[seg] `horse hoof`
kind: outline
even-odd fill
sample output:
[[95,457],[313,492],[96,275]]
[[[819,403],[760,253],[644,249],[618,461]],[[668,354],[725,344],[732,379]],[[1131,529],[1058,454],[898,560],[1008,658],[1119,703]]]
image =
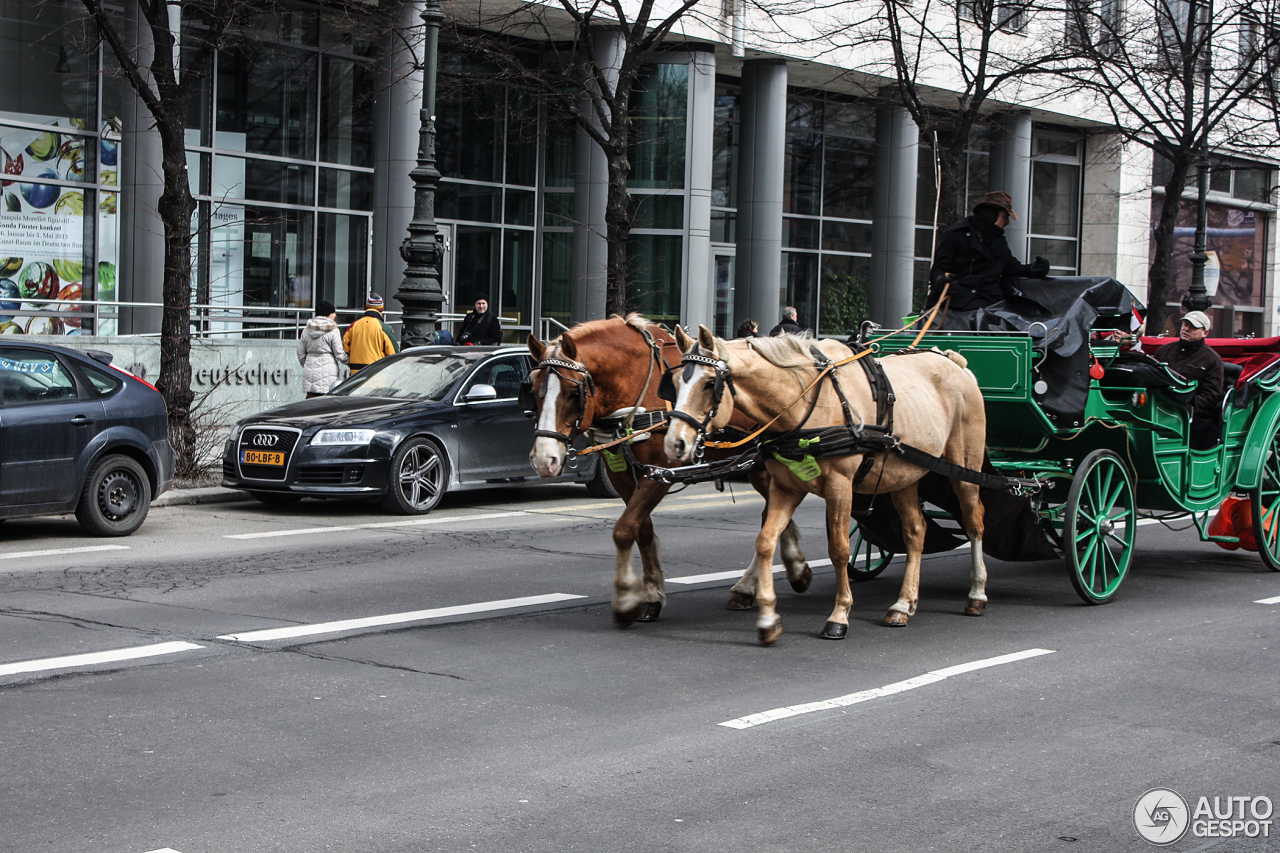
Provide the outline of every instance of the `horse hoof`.
[[806,563],[800,576],[794,579],[788,578],[791,586],[794,591],[798,593],[804,593],[810,585],[812,580],[813,574],[807,563]]
[[615,610],[613,613],[613,619],[615,627],[622,629],[628,627],[637,620],[640,615],[641,610],[641,606],[637,606],[625,611],[619,611]]
[[658,621],[660,612],[662,608],[662,602],[644,602],[638,610],[637,622],[654,622]]
[[759,636],[759,640],[762,645],[770,645],[776,641],[782,633],[782,624],[780,620],[773,625],[767,628],[761,628],[758,630]]
[[883,624],[888,627],[905,627],[908,623],[908,615],[897,611],[891,611],[884,617]]
[[974,599],[970,599],[965,609],[965,614],[969,616],[982,616],[985,610],[986,602],[981,600]]
[[724,609],[734,611],[751,610],[754,606],[755,600],[754,595],[747,593],[735,591],[731,591],[729,598]]
[[828,621],[824,626],[820,634],[820,638],[835,640],[845,639],[847,632],[848,625],[832,621]]

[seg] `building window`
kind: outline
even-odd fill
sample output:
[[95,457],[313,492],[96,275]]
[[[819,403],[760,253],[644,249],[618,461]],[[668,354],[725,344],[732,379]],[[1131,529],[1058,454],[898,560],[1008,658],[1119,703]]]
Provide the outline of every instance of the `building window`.
[[[936,170],[936,153],[928,142],[922,140],[919,149],[918,162],[913,299],[913,311],[919,311],[923,308],[929,288],[929,275],[937,236],[953,225],[945,211],[938,212],[935,229],[935,215],[939,203]],[[964,210],[966,215],[978,204],[989,189],[990,161],[990,130],[980,126],[971,129],[965,152],[961,191],[965,199]],[[938,145],[948,145],[946,138],[940,136]]]
[[[842,334],[852,331],[866,317],[874,169],[874,111],[866,105],[829,95],[807,96],[794,95],[789,99],[784,188],[783,252],[783,304],[796,307],[802,324],[822,334]],[[763,325],[772,325],[770,318],[759,318]]]
[[1078,134],[1037,131],[1033,134],[1031,172],[1031,200],[1026,222],[1029,259],[1039,256],[1049,258],[1052,275],[1076,275],[1078,271],[1082,160],[1082,141]]
[[67,3],[7,4],[0,16],[0,54],[11,71],[9,83],[0,92],[0,164],[6,177],[0,195],[0,333],[59,334],[114,334],[116,314],[114,303],[118,244],[119,81],[101,75],[101,49],[83,10]]
[[[1205,271],[1205,283],[1214,303],[1209,312],[1214,323],[1213,336],[1226,337],[1262,336],[1265,332],[1266,276],[1268,264],[1269,227],[1276,208],[1270,202],[1271,168],[1257,163],[1228,158],[1215,158],[1211,164],[1206,226],[1206,248],[1209,258]],[[1194,179],[1180,205],[1174,232],[1175,237],[1167,305],[1175,309],[1170,314],[1170,327],[1176,320],[1182,297],[1188,292],[1191,276],[1190,256],[1194,247],[1197,218]],[[1163,183],[1167,182],[1169,163],[1157,156],[1153,168],[1152,223],[1156,221],[1163,202]],[[1154,238],[1151,244],[1154,261]]]

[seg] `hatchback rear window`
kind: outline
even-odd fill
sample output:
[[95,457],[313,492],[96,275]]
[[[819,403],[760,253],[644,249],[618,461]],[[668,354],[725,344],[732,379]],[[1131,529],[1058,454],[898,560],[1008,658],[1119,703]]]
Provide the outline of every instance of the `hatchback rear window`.
[[123,381],[107,372],[93,367],[81,364],[80,368],[99,395],[104,397],[112,395],[123,386]]

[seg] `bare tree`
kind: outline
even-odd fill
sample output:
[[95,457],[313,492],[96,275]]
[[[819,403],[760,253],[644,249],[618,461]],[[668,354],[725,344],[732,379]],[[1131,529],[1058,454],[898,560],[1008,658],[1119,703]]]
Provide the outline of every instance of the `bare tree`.
[[[165,398],[178,471],[183,471],[196,463],[199,439],[192,417],[190,305],[192,290],[192,215],[197,206],[188,179],[185,139],[185,122],[190,101],[195,97],[216,53],[246,41],[246,29],[279,7],[278,0],[185,0],[181,4],[160,0],[124,0],[125,14],[99,0],[81,0],[100,37],[114,56],[119,73],[151,115],[160,140],[163,189],[156,205],[164,236],[160,373],[155,384]],[[380,6],[353,0],[350,11],[339,2],[330,3],[326,11],[338,24],[377,33],[392,25],[381,20]]]
[[966,154],[975,131],[991,126],[994,116],[1013,102],[1026,106],[1044,98],[1062,97],[1071,86],[1063,83],[1062,71],[1076,67],[1081,56],[1075,45],[1065,40],[1042,37],[1047,0],[880,0],[863,6],[860,16],[829,29],[821,38],[831,43],[831,50],[850,51],[870,58],[845,76],[873,98],[905,107],[929,145],[937,138],[935,153],[940,180],[939,227],[944,229],[966,213]]
[[1240,0],[1215,7],[1209,0],[1119,0],[1072,0],[1067,9],[1068,36],[1090,60],[1087,74],[1076,74],[1076,80],[1097,94],[1096,102],[1123,136],[1146,147],[1165,161],[1163,202],[1153,225],[1154,253],[1148,281],[1148,329],[1161,329],[1172,277],[1175,226],[1183,196],[1195,168],[1216,145],[1251,148],[1273,156],[1278,153],[1274,107],[1266,104],[1276,71],[1277,26],[1280,22],[1280,5],[1273,0]]
[[[457,8],[449,10],[448,37],[452,51],[481,60],[497,72],[483,74],[484,80],[506,80],[536,94],[548,107],[551,116],[580,127],[602,152],[608,169],[605,214],[607,253],[607,312],[624,313],[632,276],[628,254],[629,240],[633,223],[628,178],[632,168],[631,149],[637,141],[634,101],[645,85],[644,69],[671,40],[683,21],[693,16],[699,0],[678,0],[673,6],[653,0],[626,3],[616,0],[561,0],[544,5],[529,4],[512,13],[495,16],[475,14],[468,17]],[[529,44],[538,43],[544,51],[541,63],[528,62]],[[477,82],[462,75],[463,82]]]

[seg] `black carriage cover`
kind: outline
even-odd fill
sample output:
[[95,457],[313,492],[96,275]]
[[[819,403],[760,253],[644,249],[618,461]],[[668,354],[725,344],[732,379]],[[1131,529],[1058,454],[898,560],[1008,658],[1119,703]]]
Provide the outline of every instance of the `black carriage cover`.
[[940,329],[961,331],[1021,331],[1031,333],[1035,348],[1044,353],[1037,366],[1036,379],[1044,381],[1044,392],[1034,395],[1047,415],[1061,427],[1082,425],[1089,387],[1089,333],[1099,318],[1115,318],[1106,327],[1131,331],[1130,318],[1143,307],[1123,284],[1110,277],[1061,277],[1045,279],[1017,279],[1005,285],[1006,299],[975,311],[949,312],[942,318]]

